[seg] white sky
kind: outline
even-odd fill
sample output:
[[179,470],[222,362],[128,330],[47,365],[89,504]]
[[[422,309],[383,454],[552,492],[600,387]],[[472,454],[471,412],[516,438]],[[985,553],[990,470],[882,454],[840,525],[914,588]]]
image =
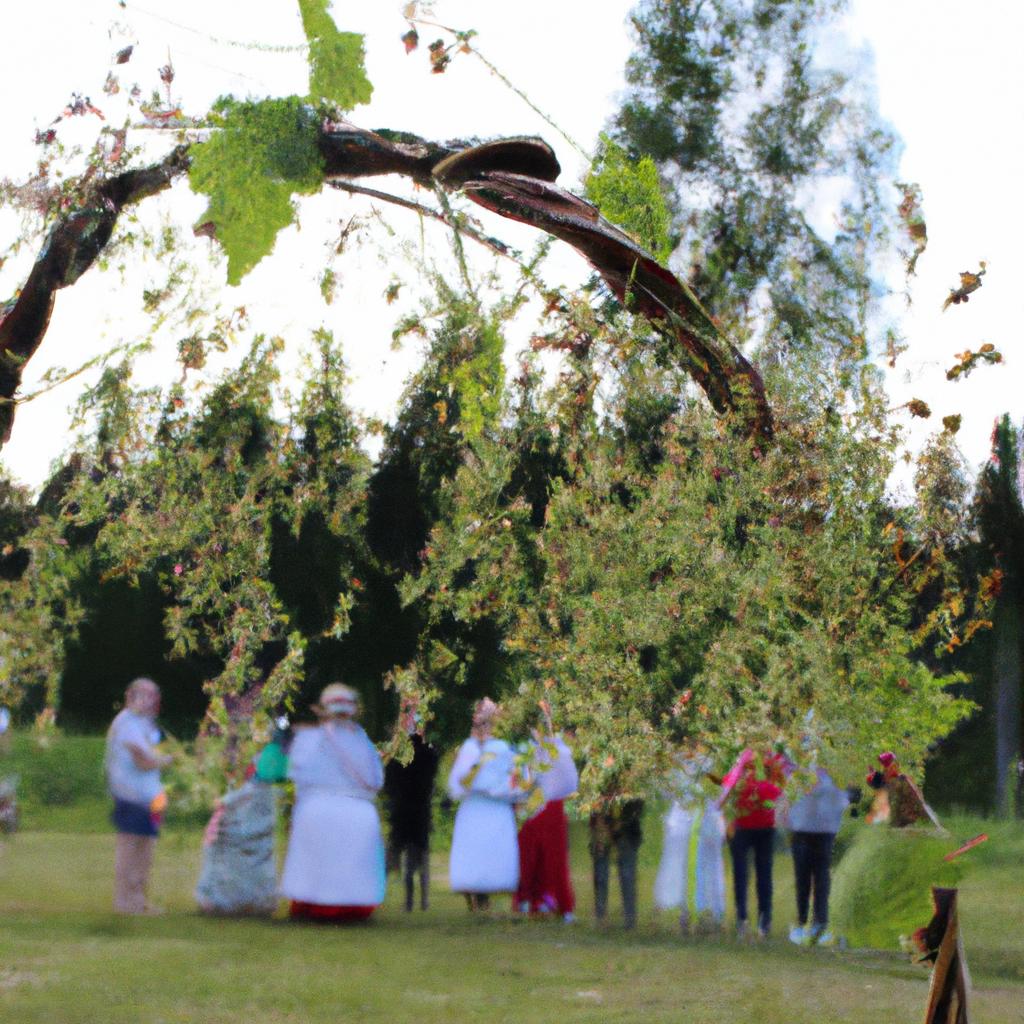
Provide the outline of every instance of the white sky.
[[[982,0],[968,10],[951,0],[855,0],[842,46],[873,51],[880,110],[904,139],[901,177],[922,183],[929,236],[903,326],[911,347],[892,376],[894,403],[920,396],[934,408],[931,422],[914,424],[914,445],[952,411],[965,415],[960,442],[971,466],[986,458],[993,417],[1007,410],[1021,423],[1024,296],[1018,256],[1024,213],[1017,191],[1024,180],[1024,67],[1017,52],[1024,29],[1024,6],[1008,0]],[[246,40],[290,47],[303,41],[295,0],[239,5],[221,0],[176,0],[174,5],[111,0],[42,0],[15,6],[7,0],[4,13],[6,61],[0,65],[0,176],[23,177],[37,157],[32,135],[61,111],[73,91],[89,95],[98,107],[117,106],[101,89],[114,51],[134,43],[132,62],[117,70],[123,83],[139,82],[148,93],[169,53],[176,70],[174,92],[188,114],[199,114],[221,93],[265,95],[305,92],[306,72],[302,53],[265,53],[226,44]],[[354,404],[367,414],[390,418],[404,378],[418,361],[415,344],[393,353],[386,342],[400,309],[381,298],[388,281],[416,277],[408,258],[435,258],[447,267],[444,234],[429,228],[423,237],[414,215],[382,206],[387,223],[404,236],[351,248],[334,265],[341,281],[337,301],[327,308],[314,284],[339,223],[372,206],[331,191],[303,206],[301,230],[284,233],[275,252],[236,290],[224,290],[228,305],[245,304],[255,327],[301,340],[320,322],[335,329],[351,366]],[[459,28],[476,28],[478,47],[567,132],[587,149],[614,108],[630,43],[625,21],[632,0],[482,3],[477,0],[436,0],[436,19]],[[445,76],[429,75],[425,47],[407,58],[398,38],[405,29],[400,0],[353,3],[334,0],[338,27],[366,33],[369,76],[376,86],[372,104],[349,115],[360,126],[402,129],[430,138],[540,134],[555,147],[563,166],[562,185],[576,187],[584,164],[567,142],[472,57],[458,56]],[[59,295],[50,332],[30,367],[25,391],[49,365],[75,367],[98,352],[136,336],[141,322],[132,312],[147,281],[160,282],[159,266],[133,268],[125,280],[95,270]],[[0,456],[13,475],[36,486],[68,441],[66,411],[82,386],[75,380],[18,409],[13,437]],[[979,368],[967,381],[945,382],[956,352],[989,341],[1004,353],[1006,366]],[[146,218],[169,217],[186,229],[203,209],[200,201],[179,185],[168,199],[147,202]],[[989,263],[985,284],[968,305],[939,311],[960,270],[975,269],[982,258]],[[496,218],[485,229],[526,250],[536,241],[536,233]],[[0,270],[0,294],[9,295],[22,281],[32,254],[25,253]],[[582,263],[562,246],[549,274],[571,281],[581,273]],[[141,369],[156,381],[173,372],[164,354]],[[17,226],[0,211],[0,251]],[[93,133],[100,122],[90,117],[68,127]],[[212,267],[208,286],[217,290],[223,270]],[[408,194],[399,182],[381,181],[375,186]],[[404,309],[415,296],[411,283],[403,291]]]

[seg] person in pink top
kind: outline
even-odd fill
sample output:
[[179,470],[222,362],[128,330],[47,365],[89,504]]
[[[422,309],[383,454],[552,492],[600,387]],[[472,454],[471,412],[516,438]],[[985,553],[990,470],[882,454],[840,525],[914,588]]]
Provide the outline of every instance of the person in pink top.
[[726,794],[730,799],[732,819],[729,828],[738,935],[746,935],[749,929],[747,909],[749,856],[753,851],[758,913],[757,934],[764,939],[771,930],[772,906],[772,869],[775,828],[775,805],[782,792],[782,766],[775,757],[760,758],[750,757],[745,759],[740,776],[731,793]]

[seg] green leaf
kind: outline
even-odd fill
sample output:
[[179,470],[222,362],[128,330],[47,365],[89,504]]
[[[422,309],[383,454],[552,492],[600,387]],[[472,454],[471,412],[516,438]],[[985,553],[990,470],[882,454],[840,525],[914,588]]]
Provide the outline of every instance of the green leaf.
[[670,216],[654,162],[647,156],[632,162],[625,150],[604,134],[601,138],[598,154],[585,182],[585,194],[599,209],[603,216],[623,229],[661,263],[667,260],[673,248],[670,233]]
[[364,37],[359,33],[340,32],[328,12],[328,0],[298,0],[304,31],[309,42],[310,96],[314,101],[328,100],[344,111],[350,110],[357,105],[369,102],[374,88],[365,74]]
[[272,250],[278,232],[293,222],[295,212],[292,195],[315,193],[322,185],[323,161],[317,144],[318,124],[316,113],[297,97],[239,102],[226,97],[219,100],[213,111],[222,126],[207,142],[195,147],[189,175],[192,189],[209,196],[209,205],[199,224],[213,224],[213,232],[228,256],[228,283],[238,284],[242,277]]

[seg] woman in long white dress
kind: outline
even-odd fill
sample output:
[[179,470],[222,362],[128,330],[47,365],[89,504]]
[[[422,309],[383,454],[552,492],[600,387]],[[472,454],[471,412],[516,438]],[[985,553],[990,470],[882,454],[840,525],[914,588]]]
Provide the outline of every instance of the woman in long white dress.
[[449,776],[448,791],[451,798],[460,802],[455,820],[450,858],[449,875],[451,890],[465,894],[471,910],[482,909],[488,905],[490,893],[514,893],[519,882],[519,861],[516,824],[513,805],[527,795],[516,782],[513,750],[505,741],[493,737],[492,730],[498,707],[486,698],[475,705],[472,732],[459,751]]
[[710,766],[709,761],[697,755],[680,758],[679,767],[673,772],[670,786],[671,806],[664,818],[664,835],[662,855],[654,887],[654,901],[658,909],[680,909],[680,925],[685,929],[692,927],[721,927],[725,910],[725,884],[723,850],[726,833],[724,817],[715,799],[705,791],[702,782]]
[[291,900],[291,916],[325,920],[366,919],[385,898],[385,863],[383,839],[375,799],[384,781],[380,755],[356,720],[359,700],[354,690],[337,682],[326,687],[315,710],[322,721],[318,726],[297,731],[291,748],[288,775],[295,783],[296,797],[281,887],[282,894]]

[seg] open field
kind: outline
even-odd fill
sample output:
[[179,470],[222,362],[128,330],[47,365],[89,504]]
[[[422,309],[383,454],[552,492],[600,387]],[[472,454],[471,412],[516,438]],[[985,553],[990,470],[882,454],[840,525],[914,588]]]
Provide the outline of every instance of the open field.
[[[124,919],[109,913],[113,836],[102,833],[24,832],[5,841],[0,853],[0,1020],[22,1022],[209,1022],[402,1021],[597,1021],[786,1022],[896,1022],[920,1020],[928,974],[896,953],[819,951],[792,948],[783,938],[790,914],[789,860],[779,857],[776,934],[767,944],[742,946],[729,939],[680,939],[669,916],[655,919],[649,906],[635,935],[614,926],[600,932],[591,924],[585,849],[574,834],[581,921],[577,925],[512,920],[501,905],[491,919],[471,919],[459,899],[445,891],[444,855],[435,856],[434,902],[430,912],[406,915],[398,908],[398,886],[391,884],[388,903],[371,925],[344,928],[300,926],[283,921],[211,920],[195,915],[191,898],[201,837],[194,829],[168,832],[159,843],[153,894],[168,910],[160,918]],[[1018,833],[1013,856],[997,856],[995,846],[963,886],[967,950],[975,982],[976,1019],[984,1024],[1020,1024],[1024,1019],[1024,942]],[[650,864],[642,876],[642,893],[650,893]]]
[[[174,819],[158,844],[152,895],[168,912],[160,918],[124,919],[109,912],[114,848],[100,766],[102,745],[97,738],[62,738],[42,754],[23,734],[0,761],[0,772],[22,774],[23,831],[0,842],[0,1022],[254,1022],[359,1021],[478,1022],[688,1021],[694,1024],[786,1024],[919,1022],[929,974],[897,952],[804,950],[791,947],[784,937],[792,918],[791,861],[784,852],[776,857],[775,932],[770,942],[741,946],[730,938],[681,938],[671,914],[655,915],[649,899],[660,848],[660,823],[653,811],[647,815],[641,858],[641,925],[630,935],[617,925],[618,894],[612,882],[612,925],[601,931],[593,925],[585,824],[572,825],[574,878],[580,903],[578,924],[513,919],[503,899],[490,918],[470,918],[460,899],[447,892],[446,853],[433,854],[433,905],[427,913],[403,914],[394,878],[387,903],[370,925],[345,928],[298,926],[283,920],[213,920],[196,915],[191,893],[200,866],[201,832],[193,822]],[[958,840],[988,830],[992,840],[972,852],[961,903],[968,959],[975,985],[975,1019],[983,1024],[1024,1024],[1024,827],[963,817],[945,821]]]

